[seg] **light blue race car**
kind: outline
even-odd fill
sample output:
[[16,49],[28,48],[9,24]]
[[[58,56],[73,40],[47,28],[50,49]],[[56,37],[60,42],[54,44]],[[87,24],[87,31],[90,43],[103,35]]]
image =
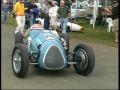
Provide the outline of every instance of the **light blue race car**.
[[52,30],[48,30],[37,28],[30,28],[29,32],[28,33],[27,39],[26,41],[22,39],[21,33],[18,32],[15,37],[15,44],[12,55],[12,68],[15,75],[22,78],[26,76],[30,63],[41,70],[57,70],[64,69],[70,67],[70,64],[74,64],[73,65],[77,73],[84,76],[88,75],[93,71],[95,64],[95,56],[93,51],[91,47],[87,45],[80,43],[74,48],[73,52],[70,53],[69,50],[69,36],[66,34],[61,34],[59,35],[56,31]]

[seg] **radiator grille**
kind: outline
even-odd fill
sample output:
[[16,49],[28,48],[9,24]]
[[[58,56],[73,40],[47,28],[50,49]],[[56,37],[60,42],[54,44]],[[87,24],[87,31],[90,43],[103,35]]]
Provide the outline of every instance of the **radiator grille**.
[[53,69],[62,67],[64,64],[64,60],[62,55],[58,47],[54,46],[51,46],[48,51],[46,55],[44,63],[47,68],[53,68]]

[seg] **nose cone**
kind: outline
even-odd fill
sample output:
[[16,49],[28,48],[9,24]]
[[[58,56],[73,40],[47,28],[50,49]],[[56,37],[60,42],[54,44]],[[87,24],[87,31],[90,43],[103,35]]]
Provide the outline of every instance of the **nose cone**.
[[55,46],[50,46],[46,53],[45,59],[44,60],[44,64],[47,69],[59,69],[64,67],[65,65],[65,64],[64,61],[65,63],[64,59],[65,61],[64,56],[62,52],[59,47]]

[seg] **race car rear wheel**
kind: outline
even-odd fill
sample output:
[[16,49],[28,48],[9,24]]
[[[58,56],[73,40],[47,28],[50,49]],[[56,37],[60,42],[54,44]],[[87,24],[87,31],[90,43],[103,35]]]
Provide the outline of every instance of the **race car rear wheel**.
[[22,33],[21,32],[17,32],[15,35],[15,44],[22,43],[23,41],[22,37]]
[[67,48],[66,52],[68,53],[69,51],[69,36],[67,34],[63,34],[63,32],[60,36],[60,38],[63,38],[66,42],[67,46],[66,44]]
[[81,75],[85,76],[89,74],[93,71],[95,64],[95,56],[93,51],[91,47],[87,45],[83,44],[80,44],[76,46],[74,50],[73,59],[76,63],[77,61],[77,64],[74,64],[74,67],[77,73]]
[[21,77],[21,78],[25,76],[28,70],[29,64],[29,55],[27,50],[27,46],[24,44],[18,43],[20,44],[16,44],[13,51],[12,56],[12,69],[14,73],[17,77]]

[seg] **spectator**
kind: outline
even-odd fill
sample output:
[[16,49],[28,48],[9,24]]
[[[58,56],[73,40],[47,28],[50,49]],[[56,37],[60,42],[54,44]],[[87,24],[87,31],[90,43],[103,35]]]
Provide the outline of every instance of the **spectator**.
[[24,0],[19,0],[15,3],[14,7],[14,11],[17,23],[18,26],[17,27],[15,31],[15,34],[20,31],[23,35],[23,32],[25,24],[25,7],[23,1]]
[[49,9],[49,13],[51,26],[55,31],[57,28],[57,22],[58,24],[57,19],[57,11],[58,9],[57,2],[55,1],[52,2],[52,7]]
[[39,2],[37,2],[34,4],[38,6],[38,9],[41,9],[41,3]]
[[8,12],[8,5],[6,0],[4,0],[2,4],[2,8],[1,6],[2,10],[2,23],[6,23],[7,22]]
[[57,14],[58,12],[58,16],[60,19],[60,23],[62,31],[62,33],[66,33],[66,31],[68,19],[70,16],[70,11],[68,6],[65,6],[65,2],[66,1],[62,0],[60,2],[60,7],[58,9]]
[[35,21],[37,17],[38,19],[40,10],[36,4],[33,10],[34,10],[34,15]]
[[49,11],[49,7],[50,7],[48,3],[48,0],[45,0],[45,4],[42,5],[42,14],[44,15],[42,15],[44,18],[44,27],[45,29],[49,29],[50,24]]
[[115,42],[118,42],[119,40],[119,34],[118,29],[119,31],[118,24],[118,11],[119,3],[118,2],[120,1],[116,0],[113,0],[113,4],[112,9],[105,8],[106,11],[108,12],[112,12],[112,17],[113,23],[113,27],[112,31],[114,32],[115,36]]
[[41,6],[41,3],[35,3],[36,7],[37,5],[38,12],[38,16],[42,17],[41,16],[42,8]]
[[35,0],[31,0],[33,1],[29,3],[28,8],[28,12],[30,20],[30,26],[35,22],[36,12],[38,13],[39,12],[36,5],[35,4]]

